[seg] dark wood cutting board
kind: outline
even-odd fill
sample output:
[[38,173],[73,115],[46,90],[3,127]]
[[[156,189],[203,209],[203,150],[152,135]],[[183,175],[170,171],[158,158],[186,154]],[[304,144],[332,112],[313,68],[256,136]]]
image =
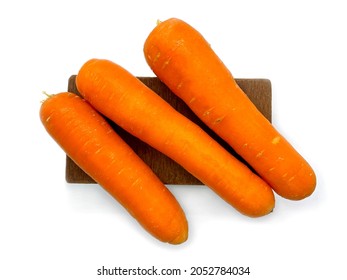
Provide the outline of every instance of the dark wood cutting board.
[[[179,165],[169,158],[140,140],[134,137],[110,121],[114,129],[152,169],[165,184],[186,185],[201,185],[201,182],[190,174]],[[196,123],[200,126],[223,146],[229,151],[238,157],[232,149],[203,123],[199,120],[183,101],[176,96],[156,77],[138,77],[143,83],[153,90],[170,104],[178,111]],[[271,82],[267,79],[235,79],[238,84],[267,119],[271,121]],[[96,182],[81,170],[67,155],[66,160],[66,181],[69,183],[94,183]],[[68,91],[79,94],[75,82],[76,75],[72,75],[69,79],[68,84]]]

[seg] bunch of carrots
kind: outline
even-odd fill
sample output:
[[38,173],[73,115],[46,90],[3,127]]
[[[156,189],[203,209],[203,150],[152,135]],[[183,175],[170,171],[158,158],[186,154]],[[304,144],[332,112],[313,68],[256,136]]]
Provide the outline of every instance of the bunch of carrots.
[[72,160],[108,192],[152,235],[163,242],[179,245],[188,239],[188,224],[185,214],[178,201],[153,172],[111,127],[105,118],[109,119],[133,135],[174,160],[242,214],[251,217],[261,217],[273,211],[275,204],[274,192],[287,199],[300,200],[312,194],[316,185],[315,173],[307,162],[258,110],[236,83],[232,75],[201,34],[186,22],[175,18],[158,23],[144,43],[144,54],[146,61],[157,77],[169,87],[171,91],[183,100],[201,120],[225,141],[251,166],[252,170],[228,152],[200,127],[175,110],[154,92],[125,69],[109,60],[91,59],[82,66],[76,78],[76,85],[82,97],[73,93],[65,92],[49,96],[41,105],[40,118],[46,130]]

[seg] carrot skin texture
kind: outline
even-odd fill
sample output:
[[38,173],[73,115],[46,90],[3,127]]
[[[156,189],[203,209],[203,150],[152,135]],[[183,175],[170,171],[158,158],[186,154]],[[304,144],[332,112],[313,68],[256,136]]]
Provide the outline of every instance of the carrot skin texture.
[[77,164],[111,195],[124,206],[124,207],[148,232],[161,241],[179,245],[188,239],[188,224],[184,213],[180,205],[171,193],[152,171],[118,135],[114,131],[101,115],[84,100],[75,94],[63,92],[52,96],[43,102],[40,111],[40,118],[45,128],[50,135],[66,153]]
[[144,43],[144,53],[147,63],[160,80],[166,84],[171,90],[187,104],[198,117],[230,145],[241,156],[246,160],[263,179],[267,181],[278,194],[288,199],[299,200],[311,195],[314,191],[316,186],[316,176],[310,165],[259,111],[237,84],[229,70],[213,50],[210,45],[200,33],[187,23],[179,19],[172,18],[158,24],[149,35]]
[[76,83],[78,90],[85,99],[102,114],[136,137],[140,139],[174,160],[189,172],[209,187],[240,212],[251,217],[258,217],[270,213],[275,206],[273,190],[262,180],[230,154],[197,125],[179,113],[150,89],[129,72],[117,64],[107,60],[97,59],[91,59],[82,66],[76,78]]

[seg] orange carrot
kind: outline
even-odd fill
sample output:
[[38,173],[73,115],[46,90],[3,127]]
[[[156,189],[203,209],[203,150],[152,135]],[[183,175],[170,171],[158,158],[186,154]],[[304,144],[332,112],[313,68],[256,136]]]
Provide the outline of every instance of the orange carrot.
[[174,160],[189,172],[214,191],[243,214],[253,217],[261,216],[270,213],[274,206],[274,195],[271,188],[267,184],[231,155],[197,125],[179,113],[144,84],[122,67],[108,60],[92,59],[85,63],[80,70],[76,78],[76,84],[79,92],[98,111],[127,131]]
[[315,173],[306,161],[257,109],[237,84],[230,72],[213,50],[210,45],[199,32],[182,20],[172,18],[158,24],[149,35],[144,44],[144,52],[147,63],[158,77],[163,82],[194,111],[196,115],[230,145],[240,156],[244,158],[265,181],[280,195],[286,198],[296,200],[302,199],[312,194],[316,185]]
[[70,158],[125,207],[125,208],[146,230],[159,240],[174,244],[179,244],[185,241],[188,235],[188,229],[186,217],[178,202],[171,193],[152,171],[118,135],[112,129],[102,116],[84,100],[74,93],[59,93],[50,97],[43,102],[40,112],[40,118],[45,128],[52,138],[57,142]]

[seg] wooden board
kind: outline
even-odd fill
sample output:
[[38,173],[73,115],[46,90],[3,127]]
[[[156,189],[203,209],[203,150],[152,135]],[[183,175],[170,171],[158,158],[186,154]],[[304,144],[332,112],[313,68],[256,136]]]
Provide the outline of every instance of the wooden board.
[[[152,169],[165,184],[184,185],[201,185],[201,182],[172,160],[140,140],[134,137],[110,121],[114,129]],[[229,151],[238,157],[230,147],[205,125],[201,122],[182,100],[177,97],[156,77],[138,77],[142,82],[157,93],[178,111],[196,123],[200,126],[223,146]],[[267,119],[271,120],[271,82],[267,79],[235,79],[238,84]],[[94,183],[96,182],[85,173],[67,156],[66,159],[66,181],[69,183]],[[79,94],[75,84],[76,75],[72,75],[69,79],[68,84],[68,91]]]

